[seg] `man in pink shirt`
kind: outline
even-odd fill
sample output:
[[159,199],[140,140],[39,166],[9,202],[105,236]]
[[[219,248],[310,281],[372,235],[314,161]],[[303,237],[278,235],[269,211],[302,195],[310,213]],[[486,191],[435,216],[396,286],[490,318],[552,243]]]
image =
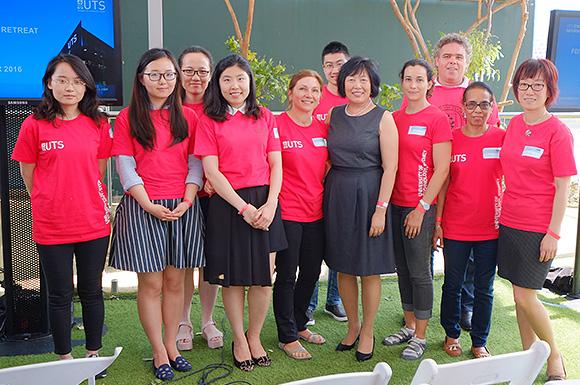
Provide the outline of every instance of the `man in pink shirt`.
[[[348,48],[344,44],[337,41],[332,41],[325,46],[322,52],[322,67],[327,83],[323,88],[320,102],[314,112],[314,117],[321,121],[325,121],[328,113],[331,108],[348,103],[348,99],[340,96],[338,92],[338,85],[337,83],[338,75],[342,66],[349,58]],[[337,272],[329,269],[327,294],[326,303],[324,311],[338,321],[345,322],[347,318],[338,290]],[[308,308],[307,313],[309,320],[307,325],[313,325],[315,322],[312,315],[318,304],[318,283],[317,283]]]
[[[462,98],[465,89],[471,81],[464,75],[470,63],[472,48],[467,38],[457,33],[450,33],[443,36],[438,42],[435,49],[435,64],[437,71],[437,75],[429,102],[436,106],[448,115],[452,129],[459,129],[467,123],[462,111]],[[471,331],[471,318],[473,310],[474,288],[473,274],[474,274],[473,256],[470,257],[461,296],[461,304],[462,312],[460,325],[464,330]],[[493,103],[493,110],[487,123],[494,126],[500,126],[497,103]]]

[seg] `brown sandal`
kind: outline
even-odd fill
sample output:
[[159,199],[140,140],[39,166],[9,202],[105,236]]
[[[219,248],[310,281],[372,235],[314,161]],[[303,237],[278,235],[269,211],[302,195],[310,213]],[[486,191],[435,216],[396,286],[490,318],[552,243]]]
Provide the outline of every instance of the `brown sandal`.
[[486,346],[478,347],[471,346],[471,352],[476,359],[481,358],[485,358],[490,357],[492,356]]
[[306,336],[304,336],[299,333],[299,339],[300,339],[312,344],[321,345],[325,343],[326,342],[325,338],[321,335],[317,333],[313,332],[308,329],[305,329],[304,332],[310,333]]
[[281,350],[289,357],[296,360],[307,360],[312,358],[311,354],[299,343],[298,342],[298,347],[293,348],[289,348],[288,345],[290,344],[279,343],[278,345]]
[[449,341],[453,340],[446,336],[443,345],[443,349],[449,356],[453,357],[457,357],[461,355],[462,353],[462,349],[458,339],[457,338],[457,342],[451,342]]

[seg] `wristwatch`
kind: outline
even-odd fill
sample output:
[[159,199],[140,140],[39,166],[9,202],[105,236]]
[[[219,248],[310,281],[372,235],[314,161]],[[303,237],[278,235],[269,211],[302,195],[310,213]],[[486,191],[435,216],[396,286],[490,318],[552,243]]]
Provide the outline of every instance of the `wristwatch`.
[[422,199],[419,201],[419,205],[424,209],[422,210],[428,211],[430,208],[431,207],[430,204],[429,204]]

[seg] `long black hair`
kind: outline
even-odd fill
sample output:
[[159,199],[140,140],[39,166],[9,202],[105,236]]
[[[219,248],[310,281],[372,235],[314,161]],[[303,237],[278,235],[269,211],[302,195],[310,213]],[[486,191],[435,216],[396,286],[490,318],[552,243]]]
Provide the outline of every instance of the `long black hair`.
[[145,87],[141,82],[145,68],[149,63],[162,58],[168,58],[172,63],[176,72],[175,87],[161,108],[168,108],[170,113],[170,129],[173,139],[172,144],[176,144],[181,142],[188,137],[189,128],[186,120],[183,114],[181,98],[181,81],[179,68],[176,61],[171,52],[166,49],[160,48],[154,48],[145,52],[140,59],[134,79],[132,97],[129,106],[129,119],[131,131],[131,135],[147,150],[151,150],[154,148],[156,136],[154,126],[150,116],[150,99],[147,91]]
[[256,88],[253,74],[248,61],[241,56],[236,54],[230,54],[222,59],[217,63],[206,91],[204,95],[204,111],[207,116],[216,121],[221,122],[225,121],[228,103],[222,95],[219,83],[220,76],[227,68],[237,66],[247,73],[249,80],[249,93],[246,99],[246,114],[256,119],[260,118],[261,112],[256,97]]
[[48,86],[55,71],[58,64],[63,63],[69,64],[78,77],[85,83],[85,90],[84,95],[78,105],[78,107],[81,113],[92,119],[96,124],[100,124],[105,116],[98,108],[99,104],[97,96],[96,84],[89,70],[83,61],[79,57],[69,54],[60,54],[49,61],[44,75],[42,79],[43,87],[43,96],[39,105],[33,109],[33,114],[36,119],[50,121],[54,123],[57,115],[65,115],[61,105],[55,98],[52,91]]
[[468,92],[473,89],[481,89],[485,91],[489,94],[491,98],[491,102],[493,103],[494,99],[494,95],[492,90],[489,85],[484,82],[479,81],[475,81],[477,82],[470,83],[465,89],[463,93],[462,100],[463,103],[467,102],[466,101],[466,97]]

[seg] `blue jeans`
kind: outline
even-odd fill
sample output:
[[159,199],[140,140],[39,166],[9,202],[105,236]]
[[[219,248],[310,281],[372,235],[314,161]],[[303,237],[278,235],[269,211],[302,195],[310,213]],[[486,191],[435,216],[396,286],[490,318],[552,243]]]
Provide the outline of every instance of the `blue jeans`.
[[473,252],[471,252],[467,266],[465,277],[461,292],[461,312],[464,313],[473,312],[474,296],[475,289],[474,284],[474,263]]
[[461,315],[461,304],[460,295],[470,255],[473,251],[474,263],[474,280],[475,292],[471,334],[472,344],[475,348],[485,346],[490,329],[493,299],[493,286],[496,268],[497,252],[497,239],[484,241],[459,241],[444,239],[445,276],[442,292],[440,321],[448,337],[459,338],[461,330],[459,323]]
[[[328,281],[326,301],[326,305],[337,305],[342,304],[338,289],[337,272],[333,270],[329,269],[328,274]],[[318,298],[319,282],[317,281],[312,295],[310,300],[309,309],[314,310],[318,305]]]

